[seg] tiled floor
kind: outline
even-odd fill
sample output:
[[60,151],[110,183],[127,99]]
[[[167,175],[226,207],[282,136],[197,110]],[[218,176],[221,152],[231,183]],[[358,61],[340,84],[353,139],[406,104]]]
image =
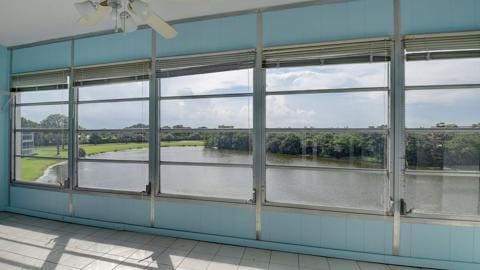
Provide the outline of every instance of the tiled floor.
[[103,270],[114,269],[211,270],[249,270],[264,269],[287,270],[330,270],[404,270],[412,268],[383,265],[282,252],[241,247],[152,235],[98,228],[54,221],[0,212],[0,269],[99,269]]

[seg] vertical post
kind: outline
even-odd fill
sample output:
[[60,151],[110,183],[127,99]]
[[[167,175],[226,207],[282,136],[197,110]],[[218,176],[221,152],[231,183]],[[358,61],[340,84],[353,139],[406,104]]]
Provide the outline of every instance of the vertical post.
[[155,225],[155,198],[157,191],[157,181],[159,178],[159,169],[158,154],[159,150],[158,121],[158,85],[156,75],[156,33],[152,28],[151,33],[151,57],[149,89],[149,130],[150,134],[149,139],[149,173],[150,195],[150,224],[153,228]]
[[257,14],[256,47],[256,55],[254,73],[253,113],[253,133],[254,137],[253,140],[254,144],[253,151],[253,172],[256,209],[256,239],[261,240],[261,207],[265,197],[265,132],[266,113],[265,112],[265,87],[266,75],[262,65],[263,59],[263,19],[262,14],[259,10]]
[[[10,113],[9,117],[10,119],[10,129],[8,141],[9,145],[10,152],[9,159],[10,169],[8,185],[7,190],[7,207],[11,207],[11,202],[10,185],[12,181],[16,179],[16,165],[15,167],[16,159],[15,157],[16,145],[15,123],[16,119],[16,94],[11,99],[9,104],[5,105],[9,107]],[[8,75],[9,73],[8,82],[8,90],[11,95],[12,88],[11,77],[12,79],[13,50],[9,48],[9,65],[8,70],[9,68]]]
[[405,62],[404,49],[401,32],[401,5],[400,0],[394,0],[394,50],[392,60],[392,89],[390,107],[391,105],[391,118],[393,139],[392,141],[391,154],[393,159],[394,199],[393,254],[398,256],[400,252],[400,236],[401,224],[400,220],[401,216],[400,210],[401,190],[401,183],[403,182],[405,161],[405,123],[404,116],[405,96],[404,87],[405,83],[404,74],[404,64]]
[[77,97],[75,85],[74,72],[74,49],[75,43],[72,38],[70,49],[70,74],[68,84],[69,82],[69,94],[68,109],[69,113],[68,130],[68,178],[69,208],[69,215],[74,216],[73,194],[73,190],[76,185],[77,151],[77,141],[76,137],[77,123],[77,110],[76,106],[77,102]]

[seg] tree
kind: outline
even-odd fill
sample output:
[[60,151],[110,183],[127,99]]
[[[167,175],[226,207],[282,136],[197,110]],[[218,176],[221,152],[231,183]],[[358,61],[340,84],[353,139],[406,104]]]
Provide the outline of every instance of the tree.
[[[50,129],[63,129],[67,127],[68,127],[68,120],[67,116],[60,114],[51,114],[45,119],[40,122],[40,126],[41,128]],[[67,136],[68,138],[67,132],[64,132],[59,134],[55,133],[50,135],[55,142],[57,149],[57,155],[60,155],[60,150],[65,150],[66,143],[68,139]]]
[[90,135],[89,139],[89,143],[92,144],[96,145],[100,143],[102,139],[100,135],[96,133],[94,133]]

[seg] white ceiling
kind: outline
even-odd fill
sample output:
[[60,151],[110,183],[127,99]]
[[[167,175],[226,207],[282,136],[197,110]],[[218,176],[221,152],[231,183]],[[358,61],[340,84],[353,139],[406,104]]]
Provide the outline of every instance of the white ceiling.
[[[113,23],[108,16],[101,23],[94,27],[88,27],[77,24],[77,21],[80,17],[72,4],[82,0],[0,0],[0,44],[7,46],[13,46],[41,41],[88,33],[113,29]],[[288,4],[299,2],[305,2],[305,0],[150,0],[150,6],[162,17],[166,20],[175,20],[222,13]]]

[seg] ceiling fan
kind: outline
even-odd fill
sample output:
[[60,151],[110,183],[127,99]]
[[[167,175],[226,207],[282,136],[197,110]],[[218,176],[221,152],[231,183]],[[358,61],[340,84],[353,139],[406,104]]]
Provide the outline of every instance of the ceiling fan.
[[177,34],[176,30],[161,18],[149,7],[148,3],[141,0],[85,0],[87,1],[79,2],[74,4],[77,11],[82,16],[79,23],[83,25],[92,26],[98,24],[106,15],[110,13],[115,22],[115,31],[132,32],[137,30],[139,24],[147,24],[164,37],[168,39],[174,38]]

